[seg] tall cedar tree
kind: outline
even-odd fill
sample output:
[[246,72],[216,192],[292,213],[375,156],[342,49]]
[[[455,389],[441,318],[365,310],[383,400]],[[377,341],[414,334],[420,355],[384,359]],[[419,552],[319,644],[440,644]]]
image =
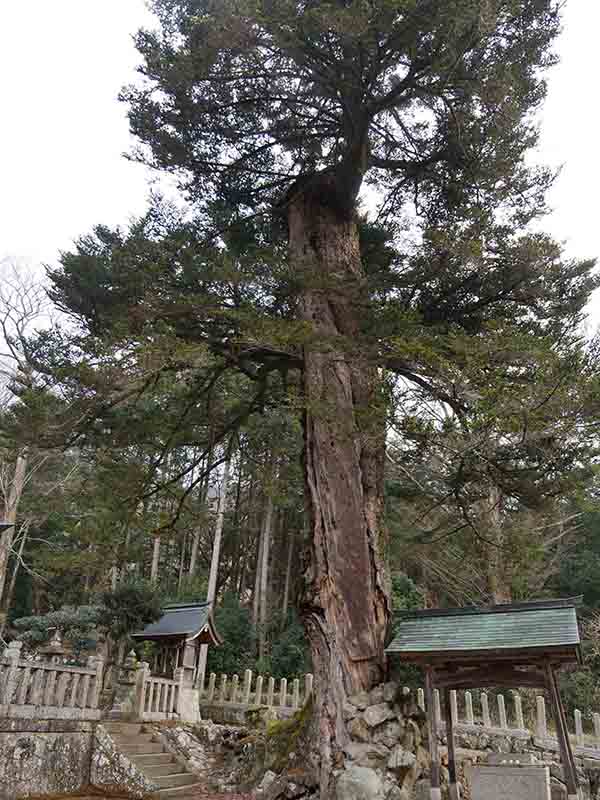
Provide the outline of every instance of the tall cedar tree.
[[[498,313],[526,324],[534,307],[537,325],[551,327],[566,307],[580,310],[589,289],[589,265],[561,264],[559,250],[544,236],[522,233],[543,208],[549,172],[525,166],[524,154],[537,141],[532,116],[544,96],[543,69],[553,62],[550,46],[559,29],[558,3],[548,0],[333,0],[329,3],[288,0],[154,0],[160,29],[137,34],[144,81],[125,91],[132,129],[142,143],[136,157],[175,174],[198,216],[192,236],[232,247],[232,231],[255,232],[257,247],[269,239],[269,219],[283,220],[288,250],[280,285],[256,271],[251,293],[225,256],[191,256],[187,232],[171,234],[158,250],[141,225],[125,238],[100,228],[54,271],[55,299],[93,328],[102,318],[102,307],[136,302],[136,315],[147,316],[153,302],[157,318],[175,327],[185,318],[185,335],[203,342],[226,366],[236,365],[264,397],[267,375],[300,367],[303,393],[305,487],[311,513],[311,562],[303,611],[316,673],[316,717],[319,728],[321,797],[333,796],[333,769],[342,762],[346,734],[342,710],[346,698],[379,682],[385,674],[384,644],[391,614],[385,564],[386,537],[382,522],[385,409],[382,367],[414,382],[436,399],[455,407],[467,401],[441,365],[453,361],[444,337],[451,328],[479,336]],[[410,221],[420,245],[396,269],[384,263],[371,274],[361,256],[356,204],[364,183],[376,188],[382,222]],[[296,342],[277,340],[267,322],[287,315],[296,318]],[[435,329],[433,355],[418,344],[423,325]],[[187,305],[164,308],[187,284],[191,289]],[[220,279],[209,266],[220,261]]]

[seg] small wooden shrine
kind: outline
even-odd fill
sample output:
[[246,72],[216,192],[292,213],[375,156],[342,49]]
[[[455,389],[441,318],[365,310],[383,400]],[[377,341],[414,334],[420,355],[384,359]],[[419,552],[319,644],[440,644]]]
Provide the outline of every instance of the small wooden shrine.
[[189,680],[195,683],[198,676],[201,645],[219,645],[223,643],[215,627],[211,607],[208,602],[190,604],[177,604],[165,606],[162,610],[162,616],[158,621],[150,624],[142,631],[133,635],[133,639],[139,642],[148,641],[156,643],[156,651],[151,665],[151,671],[154,676],[172,677],[174,670],[181,667],[185,668]]
[[576,609],[582,598],[572,598],[497,605],[483,608],[475,607],[421,610],[401,615],[398,633],[385,651],[392,657],[421,666],[424,670],[427,719],[431,760],[431,800],[441,800],[440,772],[436,715],[434,709],[434,692],[436,688],[443,694],[448,748],[448,765],[451,800],[459,800],[450,690],[493,687],[529,687],[545,689],[549,693],[566,781],[569,800],[578,798],[577,776],[574,758],[568,734],[566,717],[557,682],[557,670],[567,664],[582,663]]

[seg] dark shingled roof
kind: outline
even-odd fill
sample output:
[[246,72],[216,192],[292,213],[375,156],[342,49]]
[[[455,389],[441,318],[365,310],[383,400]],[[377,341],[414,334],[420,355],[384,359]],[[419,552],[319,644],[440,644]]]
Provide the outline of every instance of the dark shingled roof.
[[214,626],[210,604],[204,602],[193,604],[177,604],[166,606],[163,610],[163,616],[156,622],[150,624],[142,631],[132,635],[140,640],[152,640],[177,637],[189,640],[198,639],[220,645],[221,639]]
[[389,655],[419,656],[451,654],[457,656],[475,651],[542,650],[561,648],[572,653],[577,659],[580,642],[576,612],[576,607],[580,602],[580,598],[563,600],[552,600],[513,604],[505,604],[483,608],[433,609],[407,613],[402,616],[397,634],[386,650]]

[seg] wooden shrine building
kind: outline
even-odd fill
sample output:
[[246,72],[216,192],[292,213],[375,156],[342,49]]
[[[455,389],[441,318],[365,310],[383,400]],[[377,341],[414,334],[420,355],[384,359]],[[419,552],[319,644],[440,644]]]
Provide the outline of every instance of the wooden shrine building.
[[153,675],[158,676],[172,677],[175,669],[185,668],[188,681],[196,684],[200,661],[200,649],[203,644],[219,645],[223,642],[215,627],[210,603],[205,602],[193,604],[181,604],[169,605],[163,608],[161,618],[156,622],[150,624],[141,632],[133,634],[132,638],[138,642],[147,641],[155,643],[156,647],[154,658],[150,666]]
[[440,800],[440,773],[436,716],[434,708],[434,692],[437,688],[443,696],[448,747],[448,766],[451,800],[459,798],[450,690],[493,687],[529,687],[547,690],[551,701],[569,800],[575,800],[578,796],[575,762],[568,734],[565,713],[559,691],[556,673],[564,664],[581,663],[580,641],[576,613],[581,598],[505,604],[480,608],[435,609],[407,612],[401,616],[398,633],[385,651],[392,657],[421,666],[424,670],[427,719],[431,760],[431,800]]

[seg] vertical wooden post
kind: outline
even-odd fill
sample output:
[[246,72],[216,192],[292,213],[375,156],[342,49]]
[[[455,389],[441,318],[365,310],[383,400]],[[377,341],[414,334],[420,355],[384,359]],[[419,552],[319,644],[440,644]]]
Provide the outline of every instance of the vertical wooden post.
[[568,800],[578,800],[579,796],[576,770],[574,758],[569,738],[566,717],[560,694],[556,677],[553,667],[549,663],[546,667],[546,675],[555,718],[558,740],[563,767],[568,796]]
[[491,719],[489,709],[489,705],[488,696],[486,692],[482,692],[480,697],[482,712],[483,727],[487,728],[491,728]]
[[578,747],[585,747],[585,741],[583,729],[582,714],[579,709],[574,709],[574,716],[575,726],[576,742]]
[[427,667],[425,674],[425,685],[426,705],[427,723],[431,764],[430,775],[431,773],[431,787],[430,796],[431,800],[441,800],[439,754],[437,725],[434,698],[433,671],[431,667]]
[[417,689],[417,704],[420,709],[424,711],[425,711],[425,701],[424,692],[422,688]]
[[214,697],[215,693],[216,679],[216,675],[213,671],[210,675],[209,680],[207,697],[207,701],[212,704]]
[[458,716],[458,707],[457,694],[456,690],[449,690],[450,703],[450,707],[452,720],[452,726],[455,728],[459,721]]
[[267,690],[267,700],[266,705],[270,707],[274,706],[274,697],[275,679],[271,676],[268,681]]
[[468,725],[474,725],[474,717],[473,706],[472,693],[469,691],[465,691],[465,707],[466,721]]
[[242,696],[242,703],[249,706],[250,700],[250,696],[252,680],[252,670],[247,669],[244,674],[244,678]]
[[504,730],[508,728],[507,716],[506,711],[504,695],[498,694],[497,697],[499,720],[499,727]]
[[313,690],[313,673],[306,673],[304,681],[304,701],[305,703],[312,694]]
[[599,747],[600,745],[600,714],[594,712],[593,717],[594,734],[596,742],[596,746]]
[[544,696],[536,696],[536,734],[540,739],[546,738],[548,734],[547,729],[547,722]]
[[439,729],[441,724],[442,719],[441,712],[441,703],[440,692],[438,689],[434,689],[434,711],[436,723],[436,728]]
[[516,723],[516,728],[522,730],[525,728],[522,705],[522,700],[520,695],[518,691],[515,691],[513,696],[514,700]]
[[93,693],[92,708],[96,709],[100,707],[100,702],[103,686],[104,668],[105,668],[103,656],[92,656],[88,663],[95,668],[96,673],[95,677]]
[[446,689],[444,693],[445,705],[446,731],[448,755],[449,791],[449,796],[450,800],[460,800],[460,792],[457,781],[455,744],[454,729],[456,722],[456,713],[454,707],[456,703],[456,692]]
[[255,705],[260,706],[262,702],[263,680],[263,675],[258,675],[256,679],[255,694]]
[[15,695],[18,685],[18,675],[20,667],[21,651],[23,643],[19,641],[12,641],[5,649],[3,653],[3,661],[6,666],[6,677],[4,685],[4,696],[2,699],[3,704],[10,705],[13,701],[13,695]]

